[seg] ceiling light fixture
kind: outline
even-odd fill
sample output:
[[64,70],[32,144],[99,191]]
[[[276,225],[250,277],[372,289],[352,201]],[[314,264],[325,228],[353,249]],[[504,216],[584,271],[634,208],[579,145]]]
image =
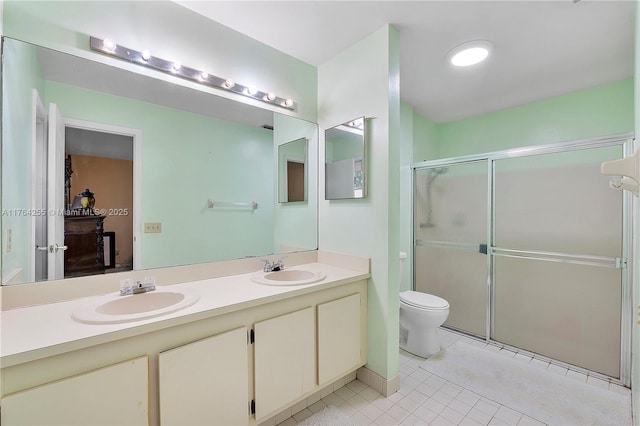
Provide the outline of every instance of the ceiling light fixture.
[[253,86],[245,86],[241,84],[235,83],[232,79],[224,78],[209,74],[208,72],[184,66],[179,63],[170,61],[150,55],[148,51],[139,51],[118,45],[110,39],[101,39],[94,37],[90,37],[90,49],[118,58],[126,60],[159,71],[176,76],[208,86],[238,94],[273,105],[291,110],[295,110],[295,102],[291,99],[276,96],[274,93],[262,91]]
[[489,55],[493,49],[493,43],[486,40],[477,40],[475,41],[467,42],[460,45],[451,50],[447,55],[447,57],[450,63],[455,66],[462,67],[473,65],[484,61]]

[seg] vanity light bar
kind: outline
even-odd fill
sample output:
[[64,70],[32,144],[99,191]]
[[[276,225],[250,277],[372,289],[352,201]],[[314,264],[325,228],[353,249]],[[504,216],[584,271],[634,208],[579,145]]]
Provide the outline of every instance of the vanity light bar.
[[274,105],[291,110],[295,110],[295,102],[291,99],[283,98],[279,97],[272,93],[260,91],[253,86],[246,86],[237,83],[230,79],[223,78],[210,74],[205,71],[199,70],[182,65],[177,62],[170,61],[153,56],[146,50],[142,51],[138,51],[118,45],[113,41],[109,39],[102,39],[90,36],[90,48],[95,51],[111,56],[126,60],[150,68],[215,88],[231,92]]

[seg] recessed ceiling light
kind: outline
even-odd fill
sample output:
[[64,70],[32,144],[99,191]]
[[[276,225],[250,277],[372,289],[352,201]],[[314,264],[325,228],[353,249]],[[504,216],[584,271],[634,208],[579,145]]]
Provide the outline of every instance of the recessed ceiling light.
[[476,64],[485,60],[493,49],[493,43],[485,40],[477,40],[475,41],[467,42],[460,45],[451,50],[448,54],[447,57],[450,63],[456,66],[462,67]]

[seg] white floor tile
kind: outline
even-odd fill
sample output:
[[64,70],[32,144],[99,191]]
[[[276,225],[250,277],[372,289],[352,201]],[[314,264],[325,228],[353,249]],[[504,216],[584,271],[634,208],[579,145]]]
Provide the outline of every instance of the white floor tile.
[[493,416],[493,414],[489,414],[482,410],[474,407],[467,415],[466,417],[470,418],[484,425],[487,425],[491,420]]
[[468,414],[471,410],[473,406],[468,404],[458,399],[453,400],[448,406],[449,407],[464,415]]
[[446,407],[439,415],[449,420],[455,424],[457,424],[462,421],[462,420],[465,416],[450,407]]
[[592,376],[588,376],[587,381],[587,383],[601,388],[608,389],[609,389],[609,382]]
[[385,413],[387,414],[395,419],[399,422],[400,422],[410,414],[410,412],[396,404],[392,407]]
[[368,426],[372,424],[372,419],[369,418],[361,412],[359,412],[350,417],[350,419],[354,426]]
[[547,370],[561,375],[566,375],[568,371],[568,369],[554,364],[549,364],[549,367],[548,365]]
[[530,363],[532,359],[532,357],[521,353],[517,353],[514,358],[514,359],[528,363]]
[[446,405],[433,399],[428,399],[422,406],[438,414],[446,407]]
[[419,402],[412,399],[408,397],[405,397],[396,404],[396,405],[401,407],[407,411],[411,413],[412,412],[422,404],[422,402]]
[[374,405],[373,404],[369,404],[360,411],[360,413],[364,415],[371,421],[375,420],[381,416],[385,412]]
[[534,358],[534,359],[531,360],[530,365],[531,365],[542,368],[548,368],[550,364],[549,362]]
[[[501,425],[546,426],[535,418],[537,413],[525,414],[492,400],[482,397],[482,392],[474,392],[438,377],[419,367],[424,360],[401,350],[400,359],[402,380],[399,391],[387,398],[360,380],[334,384],[334,392],[322,392],[323,398],[305,408],[305,402],[314,402],[318,396],[311,397],[274,417],[272,423],[281,426],[292,426],[330,405],[335,407],[351,419],[353,425],[410,426],[445,425],[449,426],[458,424],[467,426],[490,425]],[[464,341],[524,362],[534,367],[545,368],[555,373],[566,376],[568,380],[579,380],[597,387],[628,396],[630,409],[631,392],[628,388],[591,376],[521,354],[514,353],[493,345],[486,345],[480,341],[441,330],[442,335],[448,342]],[[494,385],[488,382],[487,387]]]
[[499,407],[494,404],[491,403],[485,399],[481,399],[481,400],[477,402],[472,411],[477,409],[491,416],[495,415]]
[[525,415],[524,414],[518,423],[518,425],[527,426],[542,426],[546,425],[544,423],[534,419]]
[[522,417],[522,413],[516,411],[502,405],[495,414],[494,417],[503,421],[509,424],[516,425]]
[[412,414],[418,417],[424,421],[426,425],[427,424],[429,423],[439,415],[439,412],[435,412],[423,404],[422,406],[418,407]]
[[587,375],[576,371],[570,370],[568,370],[566,375],[570,378],[583,382],[587,382]]
[[412,414],[409,415],[409,416],[402,421],[401,425],[404,426],[424,426],[428,424],[422,419]]

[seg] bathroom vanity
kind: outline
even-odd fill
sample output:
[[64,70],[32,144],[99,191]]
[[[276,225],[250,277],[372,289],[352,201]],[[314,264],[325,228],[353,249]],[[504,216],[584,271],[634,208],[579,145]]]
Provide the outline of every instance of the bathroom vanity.
[[232,424],[254,425],[270,419],[278,413],[353,372],[366,363],[367,280],[370,276],[367,259],[358,269],[317,262],[294,266],[289,269],[325,274],[325,279],[310,284],[284,285],[266,285],[252,281],[253,272],[162,286],[158,290],[198,295],[197,302],[175,312],[131,322],[88,324],[72,319],[71,314],[104,295],[2,311],[2,388],[1,413],[3,424],[125,424],[129,425]]

